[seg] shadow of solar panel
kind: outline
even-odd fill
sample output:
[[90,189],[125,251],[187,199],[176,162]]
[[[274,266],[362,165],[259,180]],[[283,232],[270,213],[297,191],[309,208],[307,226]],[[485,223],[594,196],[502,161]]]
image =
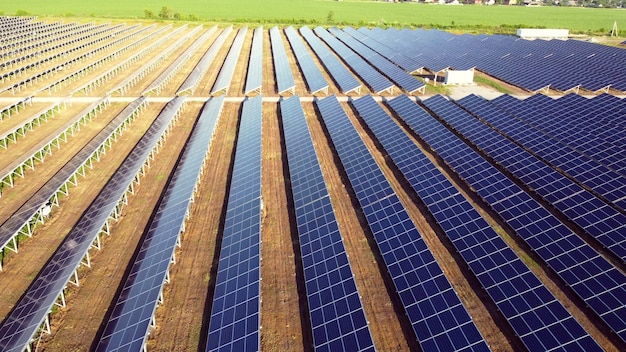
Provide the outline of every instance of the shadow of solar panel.
[[256,28],[253,34],[253,38],[251,48],[245,87],[245,94],[248,95],[253,92],[261,93],[262,83],[263,46],[263,27],[261,26]]
[[214,131],[218,121],[223,104],[223,96],[209,101],[203,109],[175,168],[172,176],[163,192],[163,196],[158,205],[155,215],[147,227],[146,234],[140,244],[140,249],[134,261],[109,319],[97,347],[97,351],[140,351],[144,345],[154,313],[162,296],[162,290],[165,283],[176,245],[179,241],[179,236],[182,231],[189,206],[194,196],[194,189],[199,178],[203,163],[209,149]]
[[[497,180],[502,197],[488,204],[520,235],[539,255],[581,298],[585,299],[579,286],[581,282],[594,285],[593,291],[598,295],[607,295],[618,301],[626,300],[626,277],[596,252],[516,184],[507,178],[428,114],[423,113],[403,114],[404,119],[437,153],[442,152],[442,157],[449,148],[465,149],[469,151],[463,154],[463,159],[484,162],[486,166],[479,177],[490,180]],[[454,170],[474,188],[480,197],[486,200],[488,193],[487,183],[473,182],[469,173],[464,170],[462,161]],[[600,313],[595,309],[601,305],[587,298],[586,303],[609,325],[614,318],[623,321],[625,307],[604,314]],[[439,106],[448,106],[450,102],[439,96],[424,101],[425,105],[436,113],[446,114],[440,110]],[[626,334],[625,325],[613,325],[612,329],[619,336]],[[568,243],[567,247],[562,247],[556,252],[549,250],[551,245]],[[610,282],[615,285],[608,289],[600,282]],[[453,162],[449,154],[443,158],[449,162]],[[408,111],[422,111],[414,108]],[[584,276],[577,276],[580,271]]]
[[[325,124],[362,209],[406,313],[418,341],[424,350],[469,350],[484,351],[489,349],[452,287],[434,258],[408,214],[336,98],[332,96],[316,102]],[[367,191],[377,189],[379,197],[370,197]]]
[[247,26],[240,29],[237,34],[216,80],[211,91],[211,94],[215,94],[224,91],[227,93],[233,77],[234,72],[243,44],[247,30]]
[[318,27],[313,30],[327,45],[331,47],[352,70],[357,73],[366,84],[375,92],[379,93],[393,89],[393,83],[377,71],[364,60],[332,35],[325,29],[321,27]]
[[105,186],[67,235],[59,247],[53,254],[46,265],[40,272],[0,326],[0,351],[21,351],[27,348],[32,339],[65,288],[96,238],[109,218],[114,209],[120,201],[152,150],[175,116],[184,101],[184,98],[174,98],[162,111]]
[[324,179],[298,95],[280,102],[292,191],[301,250],[305,283],[315,350],[327,350],[374,351],[374,345],[350,265]]
[[260,349],[260,254],[262,201],[261,196],[261,151],[262,133],[261,129],[262,107],[262,95],[244,100],[241,118],[224,227],[214,295],[210,317],[206,351],[256,351]]
[[310,92],[313,94],[322,91],[327,94],[328,88],[328,84],[322,75],[320,70],[316,65],[310,55],[309,52],[298,35],[294,28],[290,26],[285,29],[285,33],[295,54],[299,66],[303,74]]
[[351,72],[347,70],[345,66],[339,61],[313,32],[306,26],[299,29],[300,33],[305,39],[314,51],[343,93],[348,93],[352,91],[356,91],[359,92],[361,85],[354,77]]
[[295,93],[295,82],[288,60],[284,45],[278,27],[274,27],[270,29],[270,39],[276,79],[277,89],[277,93],[280,94],[287,92]]
[[[468,265],[521,340],[529,350],[547,350],[549,345],[564,346],[577,346],[579,350],[601,349],[530,270],[470,204],[415,144],[398,148],[393,144],[400,139],[410,141],[409,136],[398,126],[371,96],[366,96],[353,102],[355,108],[411,185]],[[424,118],[430,116],[406,96],[402,96],[389,101],[390,107],[412,126],[410,117],[417,116]],[[558,319],[551,315],[536,317],[536,310],[547,305],[559,315]],[[555,332],[566,323],[570,325],[570,320],[577,327],[568,334],[558,336]],[[429,173],[426,178],[409,174],[408,170],[417,170]],[[522,321],[534,321],[533,329],[528,329]],[[440,136],[441,132],[435,131],[428,125],[424,125],[426,130]],[[433,199],[432,193],[441,192],[445,195],[439,199]],[[525,294],[530,290],[535,296],[531,299],[525,299]],[[516,311],[502,309],[511,305],[515,305]],[[434,179],[438,187],[433,187],[433,174],[438,176]],[[543,335],[556,335],[549,340]],[[466,154],[460,154],[458,158],[465,158]]]

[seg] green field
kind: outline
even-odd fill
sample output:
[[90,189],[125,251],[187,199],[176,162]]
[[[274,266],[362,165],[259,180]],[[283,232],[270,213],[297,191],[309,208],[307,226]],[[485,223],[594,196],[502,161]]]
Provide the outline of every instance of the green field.
[[5,0],[0,3],[0,11],[7,15],[30,14],[42,17],[58,16],[113,18],[144,18],[146,10],[151,10],[157,17],[164,5],[184,20],[190,18],[214,22],[251,23],[322,24],[385,26],[402,26],[470,30],[496,32],[510,32],[521,26],[556,28],[567,28],[576,33],[586,33],[607,34],[616,20],[626,34],[626,9],[598,9],[567,7],[480,6],[452,6],[409,3],[392,3],[368,1],[294,0],[237,0],[233,1],[215,0],[165,1],[143,0],[128,1],[116,0],[102,1],[90,0]]

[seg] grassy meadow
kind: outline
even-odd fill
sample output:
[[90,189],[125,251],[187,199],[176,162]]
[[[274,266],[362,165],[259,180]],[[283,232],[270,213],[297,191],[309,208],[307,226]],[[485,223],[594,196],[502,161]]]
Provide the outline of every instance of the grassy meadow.
[[398,26],[452,29],[487,32],[510,32],[521,26],[556,28],[566,28],[575,33],[609,34],[615,20],[626,33],[626,9],[598,9],[567,7],[480,6],[452,6],[409,3],[389,3],[381,1],[347,0],[342,1],[324,0],[200,0],[174,1],[136,0],[132,1],[114,0],[103,1],[99,0],[3,0],[0,4],[0,12],[6,15],[27,14],[43,17],[87,17],[128,19],[145,17],[146,10],[151,10],[156,18],[164,6],[179,18],[185,20],[191,19],[211,22],[301,24],[329,24],[363,26]]

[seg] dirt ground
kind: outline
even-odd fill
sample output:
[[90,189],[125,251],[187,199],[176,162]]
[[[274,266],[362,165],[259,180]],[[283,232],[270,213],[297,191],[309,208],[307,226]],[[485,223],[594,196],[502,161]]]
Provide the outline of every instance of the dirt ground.
[[[252,26],[247,33],[199,184],[180,247],[176,252],[176,264],[171,267],[171,282],[164,288],[164,303],[156,311],[156,328],[150,332],[146,347],[152,351],[204,351],[219,255],[219,248],[238,126],[253,31]],[[234,28],[185,106],[183,114],[123,210],[121,218],[111,227],[111,235],[102,238],[102,250],[91,250],[91,267],[79,269],[80,287],[69,286],[66,297],[68,306],[58,309],[51,317],[52,335],[42,335],[36,346],[38,351],[88,351],[96,338],[147,223],[204,102],[210,98],[210,91],[239,28]],[[313,341],[310,330],[295,221],[291,212],[280,114],[268,28],[264,28],[263,45],[263,131],[262,190],[264,209],[262,224],[261,347],[262,351],[311,351]],[[296,84],[296,94],[303,97],[303,107],[377,350],[382,351],[420,350],[365,221],[325,132],[286,36],[281,33]],[[45,263],[165,105],[225,27],[221,27],[189,57],[159,94],[151,93],[148,106],[95,165],[61,201],[44,224],[38,226],[33,237],[20,239],[19,253],[10,253],[4,259],[0,282],[0,321],[4,319]],[[446,238],[432,224],[428,214],[419,204],[415,195],[389,164],[348,103],[341,103],[379,164],[487,342],[494,351],[522,350],[523,346]],[[0,223],[4,221],[41,187],[131,101],[141,94],[183,52],[208,29],[207,25],[164,59],[162,63],[144,75],[123,95],[115,94],[109,107],[31,170],[11,188],[5,188],[0,199]],[[573,315],[606,350],[618,351],[623,346],[616,344],[610,334],[551,272],[542,266],[529,249],[511,236],[510,231],[416,138],[417,143],[448,176]],[[0,152],[0,170],[35,146],[52,138],[51,134],[90,103],[81,101],[63,107],[59,113]],[[65,93],[96,77],[110,67],[132,56],[135,51],[129,51],[58,90],[37,96],[33,105],[0,122],[0,134],[17,126],[63,97]],[[140,72],[144,64],[159,55],[180,37],[172,37],[102,85],[80,98],[95,100],[127,78]],[[39,89],[64,75],[59,72],[23,89],[16,97],[9,92],[0,94],[0,106]],[[492,98],[501,94],[486,86],[450,87],[450,97],[457,98],[473,93]],[[329,94],[342,94],[309,47],[315,61],[329,83]],[[120,44],[84,61],[84,65],[126,45]],[[518,89],[514,93],[520,97],[528,94]],[[370,94],[365,84],[360,94]],[[0,85],[14,84],[20,77]]]

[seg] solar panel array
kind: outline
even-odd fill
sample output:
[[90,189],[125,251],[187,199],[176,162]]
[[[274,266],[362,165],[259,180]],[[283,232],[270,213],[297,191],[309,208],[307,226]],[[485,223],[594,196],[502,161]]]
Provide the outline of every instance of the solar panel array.
[[180,234],[184,229],[184,223],[188,216],[188,209],[193,200],[196,186],[206,158],[224,101],[223,96],[211,100],[206,104],[197,121],[170,179],[163,192],[163,196],[159,202],[154,216],[146,227],[145,234],[142,238],[139,251],[135,257],[118,296],[96,348],[97,351],[143,351],[155,310],[162,297],[163,286],[167,280],[169,269]]
[[323,42],[307,27],[302,27],[298,30],[316,54],[342,92],[346,94],[353,91],[359,92],[361,85],[354,77],[350,71],[340,62]]
[[328,92],[328,84],[317,66],[313,60],[309,52],[293,27],[290,26],[285,29],[285,33],[291,46],[297,60],[299,66],[303,74],[310,92],[314,94],[321,91]]
[[[179,95],[186,91],[190,90],[192,93],[199,82],[207,71],[224,42],[232,30],[232,25],[223,30],[211,45],[179,88],[176,94]],[[211,27],[211,35],[217,30],[217,26]]]
[[313,340],[313,346],[316,351],[375,351],[374,345],[354,278],[323,175],[306,122],[304,113],[298,95],[280,102],[281,114],[283,123],[290,178],[300,246]]
[[224,226],[222,237],[218,267],[209,323],[206,351],[258,351],[260,347],[260,311],[261,275],[260,271],[261,253],[261,219],[263,205],[261,187],[262,95],[244,101],[241,117]]
[[0,325],[0,351],[22,351],[28,347],[33,337],[62,293],[105,224],[155,146],[172,121],[184,101],[184,98],[175,98],[166,106],[125,160],[71,230],[23,295]]
[[294,79],[287,56],[281,35],[280,34],[278,27],[274,27],[269,30],[271,45],[277,89],[277,93],[280,94],[287,92],[295,93],[295,83]]
[[[569,95],[557,100],[532,98],[521,101],[504,94],[491,103],[516,117],[503,120],[499,116],[489,117],[487,121],[502,132],[512,137],[522,145],[568,174],[582,184],[596,192],[622,210],[626,210],[626,164],[621,156],[625,143],[623,128],[620,123],[626,101],[607,95],[603,95],[593,99],[580,99],[573,95]],[[541,119],[535,118],[539,111]],[[505,98],[509,103],[503,105]]]
[[335,97],[331,96],[316,102],[325,124],[376,242],[414,332],[423,350],[428,351],[488,351],[488,347],[447,278],[438,264],[394,191]]
[[[525,150],[506,139],[506,138],[453,105],[450,105],[445,114],[440,115],[445,121],[471,141],[479,148],[523,182],[538,194],[617,256],[622,262],[626,262],[626,237],[621,235],[626,233],[626,216],[596,197],[584,188],[555,170]],[[479,117],[487,118],[510,119],[510,116],[477,96],[467,96],[457,103],[470,110]]]
[[338,54],[341,58],[368,86],[372,91],[380,93],[387,91],[392,91],[394,86],[392,82],[390,81],[370,65],[356,53],[332,35],[325,29],[321,27],[317,27],[313,30],[320,38]]
[[229,87],[232,80],[235,68],[241,52],[247,31],[247,27],[244,27],[239,30],[237,34],[216,80],[211,90],[211,94],[216,94],[222,91],[228,92]]
[[262,86],[263,56],[263,27],[261,26],[254,30],[247,73],[245,87],[245,94],[248,95],[254,92],[256,92],[260,94]]
[[[511,326],[529,351],[558,349],[586,351],[601,350],[597,344],[495,231],[427,157],[408,136],[369,95],[353,101],[354,105],[360,115],[423,202]],[[415,109],[426,114],[406,97],[402,96],[390,101],[390,105],[406,120]]]
[[431,71],[437,72],[450,68],[463,70],[475,67],[481,71],[517,86],[532,91],[537,91],[550,88],[562,91],[576,90],[580,87],[592,91],[597,91],[609,88],[622,92],[626,92],[626,51],[621,48],[599,45],[578,40],[537,40],[531,41],[503,35],[460,35],[434,30],[362,29],[360,32],[414,60]]
[[374,67],[395,83],[399,87],[410,94],[419,91],[423,91],[425,88],[425,84],[409,74],[402,69],[379,54],[340,29],[332,28],[328,30],[356,53],[362,57]]
[[[626,276],[598,253],[532,197],[485,160],[428,114],[421,114],[419,120],[410,123],[412,129],[422,137],[489,205],[547,264],[610,328],[621,339],[626,342]],[[440,111],[445,115],[444,107],[452,103],[440,96],[435,96],[424,101],[425,106],[436,113]]]

